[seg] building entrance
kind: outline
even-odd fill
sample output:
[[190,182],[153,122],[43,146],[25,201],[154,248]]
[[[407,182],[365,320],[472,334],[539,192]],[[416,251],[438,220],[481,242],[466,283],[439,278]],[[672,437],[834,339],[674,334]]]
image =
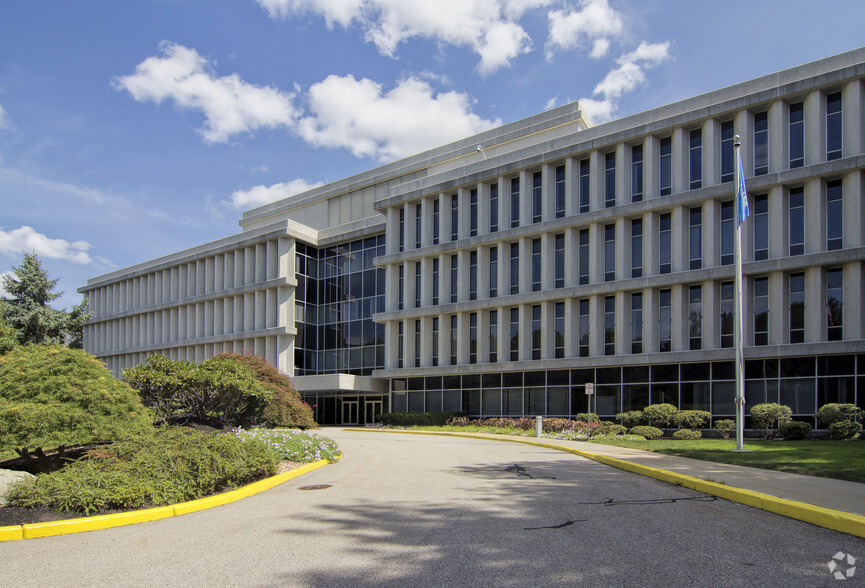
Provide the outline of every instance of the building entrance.
[[383,402],[380,400],[367,400],[365,404],[364,424],[369,425],[375,424],[379,415],[383,412]]
[[357,400],[349,400],[351,401],[344,400],[342,403],[342,425],[358,425],[359,403]]

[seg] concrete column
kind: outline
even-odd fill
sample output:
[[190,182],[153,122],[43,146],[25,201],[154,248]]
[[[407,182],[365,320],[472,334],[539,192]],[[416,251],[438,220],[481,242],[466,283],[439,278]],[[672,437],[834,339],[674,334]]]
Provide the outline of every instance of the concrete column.
[[[803,111],[805,134],[805,165],[810,165],[821,162],[826,161],[826,115],[826,97],[820,90],[813,90],[806,96],[803,106]],[[843,95],[842,97],[842,109],[843,107]]]
[[509,294],[509,267],[510,245],[503,241],[497,241],[498,257],[498,296],[501,297]]
[[214,262],[214,257],[209,257],[204,260],[205,275],[204,278],[204,293],[212,293],[214,290],[215,273]]
[[482,182],[477,184],[478,204],[478,235],[489,234],[490,218],[490,185]]
[[433,293],[432,282],[433,274],[432,269],[433,263],[431,258],[423,258],[418,262],[421,266],[421,306],[426,307],[432,305],[432,291]]
[[651,288],[643,289],[643,349],[644,353],[657,351],[659,348],[659,315],[658,311],[659,299],[658,290]]
[[398,237],[399,233],[399,207],[393,206],[386,209],[386,233],[388,237],[386,240],[386,250],[388,254],[398,253],[399,249],[399,241]]
[[[279,256],[278,241],[272,240],[266,242],[265,248],[266,250],[266,272],[265,279],[269,280],[277,278],[279,275]],[[274,348],[274,360],[276,356],[276,341],[274,338],[271,343]]]
[[[720,348],[720,339],[721,335],[720,322],[720,282],[706,281],[701,284],[702,302],[702,341],[701,345],[702,349],[711,349]],[[744,342],[749,340],[743,337]],[[743,301],[744,299],[744,287],[743,289]]]
[[542,221],[551,220],[555,218],[555,198],[556,180],[555,167],[548,164],[542,165]]
[[630,296],[621,291],[615,293],[615,354],[620,355],[630,353]]
[[427,367],[432,366],[432,317],[426,316],[421,318],[420,357],[421,367]]
[[255,259],[255,281],[257,284],[266,280],[267,256],[266,245],[261,243],[255,245],[254,251]]
[[672,285],[671,292],[671,347],[673,351],[689,350],[689,287],[681,284]]
[[520,261],[519,268],[520,272],[519,281],[519,293],[531,292],[532,286],[532,246],[531,239],[527,237],[522,237],[519,241],[519,251]]
[[191,295],[201,295],[205,293],[206,275],[206,265],[204,260],[199,260],[195,262],[195,280],[194,291],[189,294]]
[[564,273],[565,287],[570,287],[578,284],[578,270],[577,266],[578,260],[578,231],[572,227],[568,227],[565,231],[564,256]]
[[805,220],[805,253],[814,253],[826,250],[825,203],[825,185],[821,178],[812,178],[805,183],[804,192]]
[[505,230],[510,228],[510,221],[511,217],[510,206],[510,196],[511,184],[510,179],[500,175],[498,179],[499,185],[499,230]]
[[752,177],[754,174],[754,164],[753,131],[754,127],[753,120],[753,113],[748,110],[742,110],[736,113],[734,120],[734,133],[740,135],[741,141],[740,153],[744,169],[745,177]]
[[439,208],[440,212],[439,216],[440,228],[440,243],[450,242],[451,233],[451,197],[449,194],[441,193],[439,195]]
[[589,283],[604,282],[604,228],[602,224],[598,223],[594,223],[589,226]]
[[520,226],[528,225],[532,223],[532,196],[533,174],[526,170],[522,170],[519,175],[520,179]]
[[649,136],[644,138],[643,147],[644,199],[657,198],[659,194],[659,168],[660,146],[660,139],[654,136]]
[[[702,268],[714,267],[720,265],[721,232],[720,227],[721,221],[720,202],[712,199],[704,201],[702,208]],[[752,251],[752,248],[745,248],[743,242],[743,251]]]
[[470,285],[469,280],[470,250],[460,250],[458,253],[458,300],[460,302],[469,300],[469,295]]
[[501,362],[509,361],[510,343],[510,307],[498,307],[498,328],[497,347],[498,361]]
[[[227,290],[234,287],[234,252],[230,251],[223,254],[223,289]],[[283,265],[282,255],[284,250],[284,242],[289,241],[286,239],[279,239],[280,255],[280,275],[285,276],[292,275],[287,272],[282,273]],[[290,269],[293,271],[293,265]]]
[[863,230],[865,223],[865,207],[863,207],[863,190],[862,171],[857,169],[846,174],[843,179],[842,186],[843,226],[843,248],[862,246],[865,242]]
[[203,336],[208,337],[213,336],[214,322],[214,305],[213,301],[206,301],[203,305],[203,310],[204,314],[203,318],[204,328]]
[[579,161],[574,158],[569,158],[565,160],[565,212],[566,216],[571,216],[577,214],[579,210],[578,195],[579,169]]
[[788,282],[783,271],[776,271],[769,274],[768,278],[769,302],[769,311],[768,315],[769,327],[768,340],[769,345],[789,343],[789,295]]
[[555,288],[555,236],[551,233],[543,233],[541,236],[541,290],[550,290]]
[[278,326],[277,319],[278,310],[277,295],[277,290],[274,288],[268,288],[265,292],[265,313],[264,328],[273,328]]
[[[788,252],[788,222],[789,216],[785,203],[784,187],[780,186],[776,186],[771,188],[767,196],[769,233],[769,258],[786,257]],[[752,227],[748,232],[752,235],[752,244],[753,242],[753,223],[751,223]],[[750,250],[753,256],[753,246]]]
[[615,221],[615,275],[617,280],[626,279],[630,277],[630,272],[631,268],[630,261],[631,256],[630,229],[630,220],[623,217],[618,217]]
[[590,200],[590,211],[601,210],[605,207],[604,198],[604,167],[605,163],[603,154],[593,150],[589,155],[589,162],[590,176],[589,180]]
[[434,198],[425,198],[420,202],[422,218],[422,247],[430,247],[433,243],[433,231],[434,225],[433,221],[434,213]]
[[813,266],[806,269],[805,274],[805,342],[818,342],[826,339],[826,328],[827,320],[825,286],[822,267]]
[[589,296],[589,356],[600,356],[604,355],[605,334],[604,331],[604,296],[596,295]]
[[775,100],[769,107],[767,115],[768,121],[769,173],[781,171],[789,168],[789,106],[782,100]]
[[615,171],[616,183],[616,204],[619,205],[631,202],[631,159],[632,151],[631,146],[624,143],[621,143],[616,146],[616,167]]
[[542,359],[555,359],[555,302],[546,300],[541,303],[541,355]]
[[677,206],[671,210],[671,258],[672,272],[683,271],[689,269],[689,253],[688,248],[689,226],[689,209],[684,206]]
[[702,183],[704,187],[716,185],[720,183],[721,157],[720,142],[721,138],[721,126],[720,122],[714,119],[708,119],[703,123],[702,130],[702,175],[703,179]]
[[523,304],[519,306],[519,361],[528,361],[532,359],[532,322],[531,309],[532,305],[528,304]]
[[459,188],[458,193],[459,209],[458,213],[459,219],[459,238],[461,239],[470,237],[470,190],[466,188]]
[[464,365],[469,363],[469,312],[461,312],[457,314],[457,365]]
[[678,127],[673,130],[671,137],[672,163],[672,191],[674,194],[689,190],[689,134],[687,130],[681,127]]
[[843,268],[843,340],[854,340],[863,338],[865,331],[865,323],[863,323],[863,292],[865,284],[863,280],[863,269],[860,261],[846,263]]
[[578,356],[579,348],[579,315],[578,300],[574,298],[567,298],[565,301],[565,357],[574,357]]
[[[842,146],[843,157],[849,157],[861,154],[865,151],[865,117],[863,113],[863,84],[861,78],[847,82],[842,91],[842,135],[843,139]],[[847,329],[846,323],[843,329]]]
[[478,299],[489,298],[490,270],[490,251],[489,247],[481,247],[478,249],[477,286],[478,291],[477,295]]
[[652,212],[646,212],[643,217],[643,276],[659,275],[659,214]]
[[398,329],[399,321],[392,320],[385,323],[385,367],[388,369],[396,369],[398,366],[398,361],[399,351],[397,346],[398,338]]
[[415,203],[409,203],[405,205],[405,250],[415,249],[416,240],[416,210],[418,205]]

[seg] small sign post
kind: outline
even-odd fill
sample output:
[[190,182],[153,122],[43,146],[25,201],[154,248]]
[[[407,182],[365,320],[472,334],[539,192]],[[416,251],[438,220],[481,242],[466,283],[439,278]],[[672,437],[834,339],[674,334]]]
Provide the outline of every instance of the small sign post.
[[589,418],[588,437],[591,437],[592,431],[591,425],[593,420],[592,416],[592,398],[594,398],[594,382],[587,382],[585,385],[585,393],[588,397],[588,408]]

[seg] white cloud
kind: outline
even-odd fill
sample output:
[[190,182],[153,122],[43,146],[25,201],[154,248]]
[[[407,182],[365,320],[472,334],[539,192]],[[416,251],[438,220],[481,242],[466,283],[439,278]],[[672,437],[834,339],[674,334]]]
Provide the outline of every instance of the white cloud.
[[24,226],[7,232],[0,227],[0,253],[16,256],[23,252],[34,252],[41,257],[65,260],[81,264],[113,265],[107,259],[92,255],[88,252],[93,246],[87,242],[82,240],[72,242],[62,239],[52,239],[28,226]]
[[148,58],[139,64],[133,74],[116,78],[113,83],[116,89],[128,91],[135,100],[141,102],[152,101],[158,104],[167,99],[173,100],[177,108],[199,110],[207,117],[201,133],[207,142],[226,142],[232,135],[251,132],[257,129],[293,125],[297,112],[292,104],[293,95],[283,93],[273,87],[261,87],[245,82],[236,74],[219,77],[209,70],[208,61],[192,49],[174,43],[162,42],[159,47],[163,55]]
[[526,11],[549,4],[550,0],[285,0],[257,0],[273,19],[289,18],[295,15],[310,13],[322,16],[329,27],[338,24],[345,28],[356,26],[362,30],[367,41],[374,43],[381,54],[393,57],[399,44],[413,38],[425,38],[450,45],[468,47],[482,58],[477,68],[484,76],[506,66],[517,56],[530,50],[531,40],[518,21]]
[[591,45],[590,56],[594,58],[604,57],[610,46],[610,38],[615,38],[623,32],[623,21],[621,15],[609,5],[607,0],[581,0],[579,9],[563,10],[553,10],[548,13],[549,32],[546,47],[546,55],[550,59],[556,51],[587,47]]
[[266,204],[297,194],[304,192],[322,185],[322,183],[310,183],[302,179],[296,179],[291,181],[274,184],[270,186],[260,185],[251,188],[247,190],[239,190],[234,192],[231,196],[231,200],[230,205],[235,208],[249,208]]
[[358,157],[374,157],[384,161],[394,160],[480,132],[501,124],[500,120],[486,120],[471,112],[469,96],[458,92],[434,93],[428,83],[414,78],[408,78],[386,93],[380,84],[368,79],[357,80],[351,75],[344,77],[333,75],[310,87],[308,94],[310,114],[299,121],[298,134],[314,146],[345,148]]
[[11,125],[11,121],[9,120],[8,115],[2,105],[0,105],[0,129],[6,128]]
[[558,95],[556,95],[548,100],[544,107],[544,111],[549,110],[556,107],[558,102]]
[[589,98],[583,98],[578,101],[581,113],[591,124],[596,124],[608,121],[612,118],[612,114],[615,107],[612,100],[596,100]]

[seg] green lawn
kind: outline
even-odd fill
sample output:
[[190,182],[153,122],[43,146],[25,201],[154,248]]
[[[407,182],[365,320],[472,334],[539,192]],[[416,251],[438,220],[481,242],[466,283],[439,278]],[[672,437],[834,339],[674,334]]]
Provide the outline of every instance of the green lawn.
[[707,439],[688,441],[662,439],[655,441],[601,440],[590,442],[631,448],[717,462],[865,483],[865,442],[857,440],[845,441],[779,441],[747,440],[743,446],[751,452],[732,452],[736,445],[735,440]]

